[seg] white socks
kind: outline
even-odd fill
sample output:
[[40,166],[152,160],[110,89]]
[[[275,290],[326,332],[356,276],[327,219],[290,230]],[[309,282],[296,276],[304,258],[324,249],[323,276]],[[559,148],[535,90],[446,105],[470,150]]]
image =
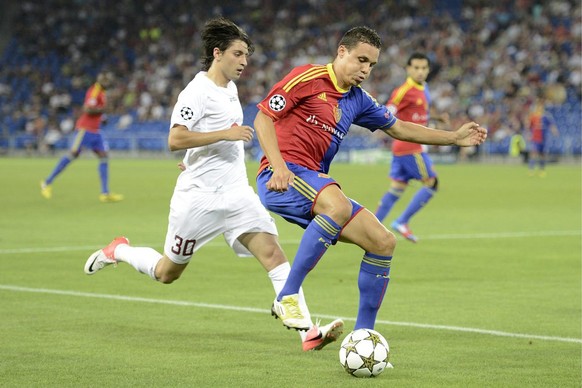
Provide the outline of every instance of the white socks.
[[[291,266],[290,267],[289,261],[280,265],[268,272],[268,275],[272,283],[276,295],[277,297],[284,286],[289,274]],[[308,308],[306,302],[302,288],[300,288],[298,293],[299,297],[299,302],[301,310],[306,314],[306,318],[311,321],[310,313]],[[304,340],[306,335],[306,331],[298,331],[300,335],[302,340]]]
[[114,254],[116,260],[124,262],[134,267],[139,272],[149,275],[152,279],[157,280],[155,276],[155,269],[157,264],[163,255],[151,248],[147,247],[133,247],[126,244],[121,244],[116,247]]

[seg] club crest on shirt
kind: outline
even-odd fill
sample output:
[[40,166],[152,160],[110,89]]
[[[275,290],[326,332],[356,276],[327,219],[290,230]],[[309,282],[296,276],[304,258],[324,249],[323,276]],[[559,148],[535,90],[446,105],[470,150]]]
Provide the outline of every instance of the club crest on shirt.
[[180,113],[181,117],[185,120],[190,120],[192,119],[194,114],[192,109],[189,107],[182,107],[180,111]]
[[337,105],[333,108],[333,112],[334,118],[337,124],[341,119],[342,115],[342,111],[340,107],[339,109],[339,105]]
[[277,94],[272,96],[269,100],[269,108],[274,111],[277,112],[281,111],[285,108],[286,104],[286,100],[283,95]]

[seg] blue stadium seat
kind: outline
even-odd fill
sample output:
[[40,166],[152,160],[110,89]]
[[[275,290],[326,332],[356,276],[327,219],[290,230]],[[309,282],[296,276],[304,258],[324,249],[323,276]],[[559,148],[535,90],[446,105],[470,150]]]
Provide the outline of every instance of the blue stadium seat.
[[128,137],[111,137],[107,139],[108,146],[109,144],[109,149],[114,150],[121,150],[126,151],[131,149],[131,139]]
[[165,137],[143,137],[137,139],[137,146],[139,150],[154,151],[164,151],[168,150],[167,141]]
[[20,149],[24,149],[33,146],[37,144],[37,137],[33,135],[27,134],[23,134],[15,137],[15,148]]
[[562,139],[563,138],[552,138],[549,140],[548,149],[548,153],[551,155],[563,155],[564,153],[564,143]]
[[571,148],[570,152],[573,154],[571,155],[580,156],[582,155],[582,142],[580,138],[581,137],[575,137],[572,142],[571,144]]

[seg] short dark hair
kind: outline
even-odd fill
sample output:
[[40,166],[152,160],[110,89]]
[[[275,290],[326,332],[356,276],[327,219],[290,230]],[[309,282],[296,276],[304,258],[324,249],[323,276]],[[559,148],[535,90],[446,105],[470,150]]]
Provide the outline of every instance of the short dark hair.
[[376,31],[368,27],[364,26],[359,26],[352,28],[345,33],[339,43],[339,45],[344,45],[349,51],[353,48],[359,43],[366,43],[371,45],[379,49],[383,48],[381,39]]
[[254,51],[254,45],[246,32],[229,19],[222,17],[218,17],[207,21],[202,32],[203,47],[204,53],[201,61],[203,70],[206,71],[210,68],[214,58],[213,53],[215,47],[224,52],[235,40],[240,40],[246,43],[248,47],[249,55],[251,55]]
[[407,63],[407,66],[410,66],[412,64],[412,60],[418,60],[418,59],[427,61],[430,68],[430,60],[427,55],[417,52],[415,52],[409,56]]

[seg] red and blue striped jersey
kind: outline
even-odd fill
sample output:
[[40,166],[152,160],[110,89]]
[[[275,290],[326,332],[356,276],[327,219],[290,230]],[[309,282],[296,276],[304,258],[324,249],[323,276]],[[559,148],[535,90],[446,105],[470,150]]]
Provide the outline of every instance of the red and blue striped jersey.
[[[389,128],[396,122],[396,118],[361,87],[352,87],[346,90],[338,85],[331,63],[327,65],[304,65],[295,68],[273,87],[265,99],[256,106],[274,121],[280,151],[285,161],[297,164],[316,171],[327,173],[331,163],[352,123],[372,130]],[[268,166],[268,160],[264,156],[261,161],[261,170]]]
[[529,126],[531,133],[531,141],[542,144],[545,142],[548,136],[551,126],[555,124],[551,115],[547,112],[543,106],[539,107],[535,107],[534,111],[530,114],[529,119]]
[[[427,84],[419,85],[412,78],[408,77],[405,83],[393,91],[391,96],[387,104],[388,109],[400,120],[407,121],[426,126],[429,118],[429,108],[430,98],[428,92],[428,88]],[[394,139],[392,143],[392,153],[397,156],[423,152],[420,144]]]
[[[86,93],[84,103],[84,107],[95,108],[104,108],[106,104],[106,96],[105,91],[99,83],[95,83],[90,87]],[[75,124],[76,129],[85,130],[88,132],[97,133],[101,125],[102,113],[94,114],[83,112]]]

